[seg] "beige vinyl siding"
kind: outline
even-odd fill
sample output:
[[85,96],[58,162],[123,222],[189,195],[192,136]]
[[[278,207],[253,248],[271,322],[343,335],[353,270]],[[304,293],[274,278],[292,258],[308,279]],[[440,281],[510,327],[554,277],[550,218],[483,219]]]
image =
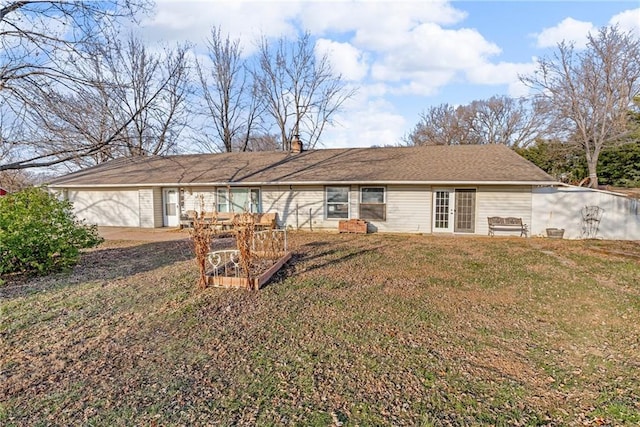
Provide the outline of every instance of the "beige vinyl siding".
[[163,210],[162,189],[159,187],[154,187],[152,191],[153,191],[153,209],[154,227],[161,227],[164,225]]
[[[295,228],[321,230],[319,229],[337,230],[339,219],[327,219],[325,211],[325,186],[274,186],[272,187],[262,187],[261,192],[263,212],[277,212],[280,225]],[[427,233],[431,231],[431,192],[429,186],[384,186],[387,192],[386,221],[371,221],[372,231],[387,232],[414,232]],[[360,198],[360,186],[350,186],[350,218],[358,218]]]
[[138,189],[129,190],[117,189],[76,189],[70,188],[68,191],[68,200],[73,203],[74,211],[78,217],[85,220],[91,224],[96,224],[102,226],[115,226],[140,227],[139,209],[140,205]]
[[139,226],[143,228],[151,228],[155,227],[154,204],[154,196],[152,188],[143,188],[138,190],[139,208],[139,216],[140,218],[139,222]]
[[[431,188],[428,186],[409,186],[389,185],[384,187],[386,191],[386,221],[369,221],[371,231],[384,232],[431,233]],[[356,196],[359,204],[360,197],[358,193]],[[360,210],[356,207],[356,211]]]
[[359,186],[355,185],[351,185],[349,191],[349,218],[359,218],[359,205],[360,201]]
[[182,211],[184,212],[189,210],[193,210],[197,212],[205,211],[206,212],[212,212],[216,210],[216,187],[189,187],[183,189]]
[[[532,200],[532,194],[531,187],[527,186],[512,186],[508,187],[494,186],[481,186],[477,188],[476,199],[476,225],[475,234],[488,235],[488,225],[487,218],[493,216],[522,218],[524,224],[531,225]],[[499,234],[508,235],[508,232],[500,232]],[[515,232],[511,234],[520,234]]]
[[337,220],[325,220],[324,205],[324,186],[266,186],[261,188],[262,212],[277,212],[279,225],[283,227],[290,227],[296,229],[315,229],[332,228],[337,229]]

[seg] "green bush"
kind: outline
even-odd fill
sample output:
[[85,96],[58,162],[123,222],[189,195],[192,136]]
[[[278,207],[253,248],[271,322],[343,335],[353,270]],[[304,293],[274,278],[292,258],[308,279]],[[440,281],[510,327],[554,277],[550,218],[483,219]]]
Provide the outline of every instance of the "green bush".
[[29,188],[0,198],[0,275],[11,273],[45,274],[65,269],[76,263],[81,249],[95,246],[103,241],[98,234],[96,226],[89,226],[77,220],[68,201],[62,201],[40,188]]
[[604,185],[609,185],[621,187],[640,187],[640,142],[633,142],[622,145],[611,147],[606,149],[601,153],[598,168],[599,182]]
[[567,144],[556,141],[544,141],[540,140],[533,145],[526,148],[516,149],[516,152],[539,167],[552,176],[561,181],[577,184],[588,175],[588,170],[583,149],[575,145]]

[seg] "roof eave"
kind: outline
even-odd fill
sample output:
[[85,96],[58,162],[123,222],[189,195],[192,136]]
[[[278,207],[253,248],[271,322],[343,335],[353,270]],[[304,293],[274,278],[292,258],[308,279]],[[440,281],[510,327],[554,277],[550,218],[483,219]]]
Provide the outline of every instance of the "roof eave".
[[561,182],[551,180],[529,181],[525,180],[511,181],[502,181],[492,180],[488,181],[468,180],[458,180],[454,181],[438,180],[415,181],[397,180],[359,180],[357,181],[270,181],[264,182],[260,181],[250,182],[200,182],[178,183],[154,183],[132,184],[85,184],[63,183],[51,184],[47,186],[52,189],[63,188],[136,188],[167,187],[207,187],[230,186],[234,187],[261,186],[290,186],[294,185],[299,186],[324,185],[417,185],[446,186],[465,185],[469,186],[476,185],[502,185],[515,186],[519,185],[550,186],[562,185]]

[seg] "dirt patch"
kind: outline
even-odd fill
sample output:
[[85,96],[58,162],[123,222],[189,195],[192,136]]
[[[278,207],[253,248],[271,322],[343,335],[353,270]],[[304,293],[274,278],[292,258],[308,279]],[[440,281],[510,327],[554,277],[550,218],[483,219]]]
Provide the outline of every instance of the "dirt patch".
[[159,228],[118,227],[98,227],[99,234],[106,240],[146,241],[168,241],[189,239],[190,237],[188,229],[171,228],[167,227]]

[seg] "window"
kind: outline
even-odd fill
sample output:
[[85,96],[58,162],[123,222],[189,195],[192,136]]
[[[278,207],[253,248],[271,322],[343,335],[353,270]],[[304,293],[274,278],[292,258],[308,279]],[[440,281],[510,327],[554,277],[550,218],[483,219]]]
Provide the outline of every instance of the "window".
[[228,195],[228,190],[226,189],[217,189],[217,212],[229,212]]
[[260,200],[260,190],[255,188],[251,189],[245,188],[233,188],[229,189],[223,188],[219,188],[217,191],[217,212],[233,212],[237,213],[246,212],[261,213]]
[[349,187],[326,187],[326,217],[329,219],[349,219]]
[[384,221],[386,220],[386,209],[385,188],[381,187],[362,187],[360,193],[361,197],[360,204],[360,219]]

